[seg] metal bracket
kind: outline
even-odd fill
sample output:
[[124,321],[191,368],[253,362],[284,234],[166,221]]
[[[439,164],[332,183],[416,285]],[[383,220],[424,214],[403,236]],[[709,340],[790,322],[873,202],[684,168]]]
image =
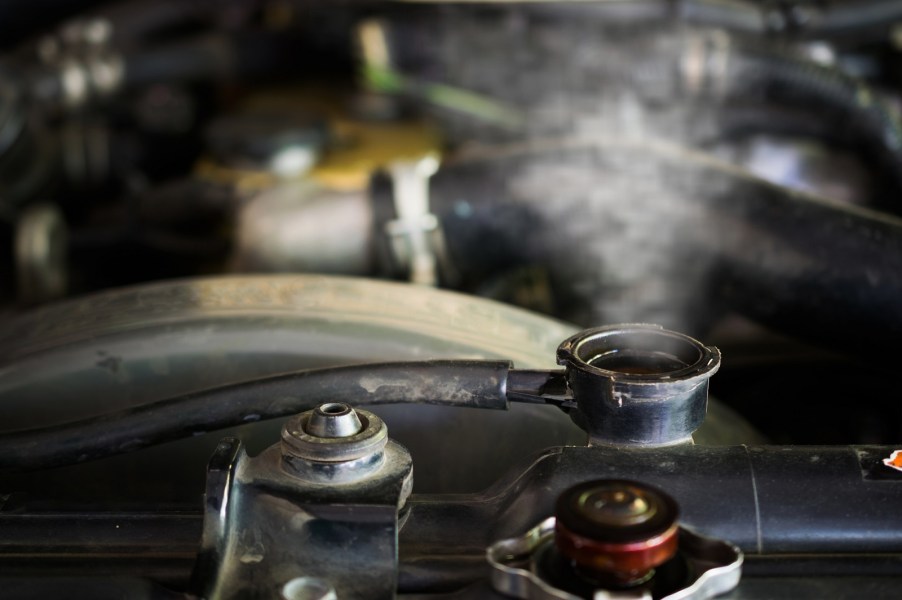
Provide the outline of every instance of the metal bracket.
[[[556,518],[549,517],[521,536],[498,541],[487,549],[486,557],[491,567],[491,582],[494,589],[503,594],[525,600],[584,600],[578,596],[558,588],[542,578],[535,566],[534,559],[541,550],[553,542]],[[667,595],[659,600],[706,600],[733,589],[740,582],[743,553],[736,547],[729,543],[701,536],[681,526],[679,532],[679,550],[691,563],[699,575],[691,585]],[[651,593],[643,589],[623,590],[607,590],[599,589],[594,591],[593,600],[651,600]]]
[[279,444],[250,459],[237,439],[223,440],[210,463],[205,498],[204,532],[201,550],[192,580],[194,592],[209,600],[229,600],[251,597],[386,599],[394,597],[397,587],[397,534],[399,526],[399,510],[409,496],[412,484],[412,460],[406,450],[392,441],[387,442],[382,468],[364,479],[326,484],[299,479],[285,462]]

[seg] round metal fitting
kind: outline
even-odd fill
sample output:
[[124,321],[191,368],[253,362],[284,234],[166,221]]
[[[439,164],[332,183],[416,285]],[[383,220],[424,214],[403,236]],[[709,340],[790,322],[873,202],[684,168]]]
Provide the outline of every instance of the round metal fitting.
[[568,489],[559,497],[556,506],[555,545],[562,554],[572,561],[577,568],[597,579],[610,581],[619,586],[635,585],[651,577],[655,568],[673,557],[677,550],[679,509],[675,501],[663,492],[641,483],[625,480],[602,480],[581,484]]
[[[288,421],[282,431],[282,451],[284,455],[308,461],[324,463],[340,463],[359,460],[382,453],[388,440],[387,429],[383,421],[373,413],[363,410],[355,410],[344,404],[330,403],[306,412]],[[335,434],[348,431],[350,435],[340,436],[319,434]],[[359,429],[354,424],[354,418],[359,422]]]
[[307,433],[320,438],[344,438],[352,436],[360,432],[363,428],[362,422],[353,408],[343,403],[329,403],[318,406],[312,413],[307,423]]
[[574,421],[588,432],[592,444],[662,446],[688,442],[692,434],[703,422],[707,407],[708,380],[720,367],[720,354],[717,348],[709,347],[686,335],[664,329],[658,325],[630,324],[586,330],[573,336],[562,343],[557,352],[558,363],[567,367],[568,382],[579,409],[573,413]]

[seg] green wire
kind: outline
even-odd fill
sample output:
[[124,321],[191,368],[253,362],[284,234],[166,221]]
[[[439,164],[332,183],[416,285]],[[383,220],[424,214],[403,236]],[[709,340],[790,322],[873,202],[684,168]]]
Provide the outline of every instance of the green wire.
[[364,79],[368,87],[374,91],[395,94],[401,93],[421,98],[434,105],[478,118],[509,129],[520,129],[526,120],[520,111],[508,105],[486,96],[467,90],[443,84],[418,81],[390,69],[366,64],[363,70]]

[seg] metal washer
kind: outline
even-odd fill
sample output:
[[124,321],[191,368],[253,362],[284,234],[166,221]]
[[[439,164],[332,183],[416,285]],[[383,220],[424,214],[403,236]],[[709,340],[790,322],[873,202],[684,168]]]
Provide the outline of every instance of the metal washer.
[[333,438],[319,437],[309,434],[307,425],[312,413],[306,412],[288,422],[282,432],[282,443],[283,453],[301,459],[319,462],[344,462],[356,460],[382,452],[388,440],[387,427],[379,417],[368,411],[355,409],[362,425],[360,432],[350,436]]

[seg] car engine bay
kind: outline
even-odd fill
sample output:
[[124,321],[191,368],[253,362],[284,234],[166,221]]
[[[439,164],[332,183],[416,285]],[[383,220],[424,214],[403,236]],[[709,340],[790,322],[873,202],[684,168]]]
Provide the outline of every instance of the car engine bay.
[[902,581],[902,408],[894,383],[902,330],[902,3],[897,0],[118,0],[0,4],[0,470],[0,598],[183,599],[637,600],[897,598]]

